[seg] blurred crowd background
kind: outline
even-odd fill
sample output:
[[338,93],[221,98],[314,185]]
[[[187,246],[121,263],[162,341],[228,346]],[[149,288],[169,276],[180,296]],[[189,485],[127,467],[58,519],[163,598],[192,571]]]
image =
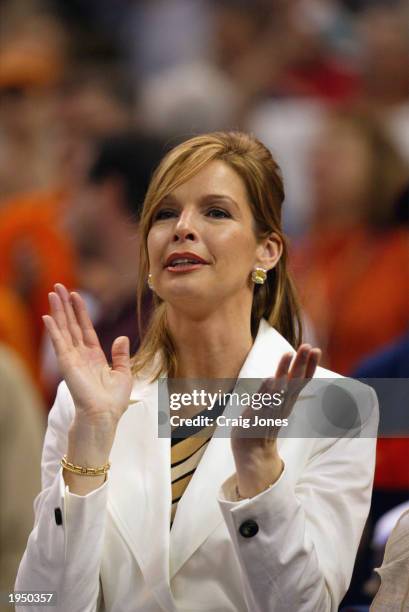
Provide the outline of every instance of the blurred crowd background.
[[[299,289],[305,320],[306,338],[324,349],[323,365],[348,376],[409,377],[409,102],[409,24],[407,3],[396,0],[69,0],[0,0],[0,459],[0,591],[10,589],[32,522],[32,500],[40,488],[39,465],[44,426],[60,377],[40,316],[48,311],[48,294],[56,281],[83,293],[107,355],[114,337],[129,335],[133,351],[138,347],[135,296],[138,245],[137,226],[144,193],[153,169],[167,149],[193,134],[220,129],[240,129],[252,132],[268,146],[282,167],[286,190],[283,218],[290,245],[292,271]],[[373,503],[346,604],[370,602],[378,585],[371,570],[382,557],[387,521],[379,525],[378,518],[409,499],[409,440],[403,437],[379,440]],[[147,297],[143,312],[148,315],[150,304]]]

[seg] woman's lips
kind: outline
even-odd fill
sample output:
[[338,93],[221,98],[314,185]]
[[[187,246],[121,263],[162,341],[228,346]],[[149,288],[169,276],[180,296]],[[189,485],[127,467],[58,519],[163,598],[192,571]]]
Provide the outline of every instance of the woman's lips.
[[205,265],[208,265],[206,261],[196,253],[187,251],[185,252],[174,252],[167,258],[164,268],[173,273],[179,273],[190,272],[198,269]]
[[177,273],[188,272],[196,270],[203,267],[209,264],[202,263],[196,262],[198,263],[186,263],[166,266],[166,270],[173,273]]
[[192,263],[196,263],[207,264],[206,260],[197,254],[193,252],[185,251],[187,252],[174,252],[168,256],[165,263],[165,267],[169,266],[173,266],[175,264]]

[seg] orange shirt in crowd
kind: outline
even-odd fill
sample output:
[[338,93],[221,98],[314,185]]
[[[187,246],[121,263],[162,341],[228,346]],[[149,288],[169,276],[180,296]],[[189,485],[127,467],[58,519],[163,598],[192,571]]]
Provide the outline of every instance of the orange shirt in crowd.
[[335,231],[308,239],[295,250],[292,265],[293,271],[305,310],[314,325],[315,331],[324,351],[326,366],[343,374],[352,372],[361,360],[405,333],[409,324],[409,233],[403,229],[380,232],[371,231],[364,228],[355,228]]
[[[403,335],[409,326],[409,233],[405,230],[394,230],[377,233],[361,228],[320,235],[308,240],[296,250],[293,259],[293,270],[301,296],[303,306],[311,319],[325,355],[325,365],[343,374],[350,374],[361,360]],[[406,490],[409,486],[409,471],[403,467],[409,464],[409,439],[405,438],[378,439],[375,479],[375,488],[391,490]]]
[[[28,326],[31,327],[37,358],[43,327],[41,316],[48,312],[48,292],[52,290],[54,282],[61,282],[70,287],[76,286],[75,255],[71,242],[60,226],[61,213],[64,200],[62,192],[54,191],[20,195],[2,202],[0,206],[0,249],[1,255],[0,278],[0,286],[7,287],[25,303],[27,315],[29,319]],[[12,333],[7,332],[9,338],[15,331],[15,322]],[[18,352],[24,357],[21,348]]]

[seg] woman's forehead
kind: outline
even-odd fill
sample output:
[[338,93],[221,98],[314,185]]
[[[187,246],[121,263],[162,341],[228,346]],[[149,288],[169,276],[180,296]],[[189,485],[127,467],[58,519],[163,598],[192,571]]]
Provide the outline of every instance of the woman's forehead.
[[245,185],[242,179],[236,171],[228,164],[221,160],[214,160],[208,163],[195,174],[183,183],[179,185],[169,193],[166,199],[181,200],[194,197],[199,198],[208,197],[212,195],[216,196],[220,199],[224,197],[233,199],[235,201],[241,201],[246,202],[248,198]]

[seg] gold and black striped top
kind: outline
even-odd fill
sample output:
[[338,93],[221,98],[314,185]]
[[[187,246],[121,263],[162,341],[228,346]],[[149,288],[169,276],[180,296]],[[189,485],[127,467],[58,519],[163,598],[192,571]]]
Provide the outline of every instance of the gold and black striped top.
[[[171,478],[172,492],[171,525],[172,525],[176,512],[178,503],[192,478],[197,467],[208,446],[216,427],[214,423],[214,425],[189,427],[190,428],[178,427],[172,431],[171,444]],[[215,423],[218,415],[223,413],[225,406],[222,404],[216,404],[211,413]],[[209,415],[205,408],[198,416],[202,415],[204,416]]]
[[174,519],[178,503],[189,483],[211,439],[215,427],[208,427],[197,433],[185,438],[180,438],[172,437],[171,448],[171,472],[172,494],[171,525]]

